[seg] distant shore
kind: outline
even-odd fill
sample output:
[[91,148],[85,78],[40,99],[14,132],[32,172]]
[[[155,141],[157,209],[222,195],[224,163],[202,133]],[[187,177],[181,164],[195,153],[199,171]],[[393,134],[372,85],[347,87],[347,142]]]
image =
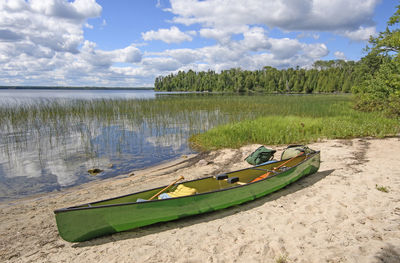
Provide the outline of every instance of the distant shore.
[[26,89],[55,90],[65,89],[70,90],[154,90],[154,87],[79,87],[59,86],[54,86],[56,87],[50,86],[0,86],[0,89],[11,89],[16,90],[14,89],[24,90]]
[[[250,166],[243,159],[260,145],[250,145],[235,149],[224,149],[192,156],[185,156],[172,162],[118,177],[91,183],[60,191],[16,201],[0,203],[0,261],[5,262],[158,262],[271,262],[313,262],[400,262],[400,160],[397,154],[400,144],[399,136],[383,139],[359,138],[348,140],[326,140],[307,145],[321,152],[322,163],[318,172],[302,179],[275,193],[248,203],[219,211],[165,223],[161,223],[80,243],[68,243],[59,237],[53,213],[54,209],[75,205],[131,193],[136,191],[167,184],[183,175],[187,180]],[[267,146],[279,150],[274,157],[279,158],[283,147]]]

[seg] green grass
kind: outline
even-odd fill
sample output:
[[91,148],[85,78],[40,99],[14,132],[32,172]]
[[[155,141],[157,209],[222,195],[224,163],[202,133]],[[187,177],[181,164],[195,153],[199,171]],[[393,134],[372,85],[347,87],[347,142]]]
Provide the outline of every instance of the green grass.
[[252,119],[224,125],[213,128],[206,132],[195,135],[189,139],[193,147],[203,150],[210,150],[224,148],[237,148],[247,144],[251,144],[255,143],[269,145],[273,145],[297,143],[307,143],[323,139],[362,137],[369,136],[381,138],[385,136],[398,134],[399,130],[399,124],[398,120],[385,118],[382,114],[376,113],[365,113],[356,111],[351,108],[351,104],[349,98],[344,96],[313,96],[295,97],[287,96],[284,98],[277,98],[277,101],[273,103],[272,110],[266,116],[262,116]]

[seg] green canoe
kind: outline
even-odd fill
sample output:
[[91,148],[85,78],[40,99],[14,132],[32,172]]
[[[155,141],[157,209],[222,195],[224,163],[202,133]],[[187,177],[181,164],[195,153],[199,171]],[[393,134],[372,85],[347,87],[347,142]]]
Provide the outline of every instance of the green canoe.
[[[114,198],[73,207],[59,209],[54,211],[60,236],[65,240],[71,242],[79,242],[105,235],[128,230],[156,223],[217,210],[250,201],[276,191],[304,176],[314,173],[320,168],[320,151],[299,156],[286,160],[272,162],[240,170],[227,173],[221,176],[212,176],[180,183],[187,187],[196,188],[197,194],[166,199],[156,199],[149,201],[139,202],[138,199],[149,199],[166,186]],[[267,178],[252,182],[255,179],[269,172]],[[167,192],[174,190],[179,183],[170,188]]]

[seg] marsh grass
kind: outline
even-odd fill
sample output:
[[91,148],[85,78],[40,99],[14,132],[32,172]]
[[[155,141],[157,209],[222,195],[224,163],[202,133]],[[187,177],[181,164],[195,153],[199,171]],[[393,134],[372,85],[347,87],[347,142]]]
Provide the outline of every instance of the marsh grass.
[[185,138],[193,135],[190,140],[193,146],[205,150],[227,147],[237,147],[250,143],[272,144],[305,143],[323,138],[348,138],[360,136],[374,136],[381,137],[398,133],[399,129],[398,121],[385,118],[379,114],[361,113],[351,109],[351,97],[347,95],[252,95],[181,94],[158,96],[154,99],[107,99],[85,100],[44,100],[16,105],[0,105],[0,123],[2,144],[13,143],[16,148],[22,148],[34,137],[46,137],[54,147],[64,142],[70,133],[79,133],[88,152],[92,151],[91,139],[99,128],[105,133],[111,125],[118,125],[126,129],[139,132],[150,131],[146,136],[162,137],[166,134],[174,134],[178,137]]

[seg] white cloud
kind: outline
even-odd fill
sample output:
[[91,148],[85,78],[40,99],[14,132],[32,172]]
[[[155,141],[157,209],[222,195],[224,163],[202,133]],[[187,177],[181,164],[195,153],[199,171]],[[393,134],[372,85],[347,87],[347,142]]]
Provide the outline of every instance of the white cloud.
[[303,49],[307,57],[308,57],[312,58],[316,60],[328,55],[329,51],[325,44],[317,43],[313,44],[303,44]]
[[90,23],[85,23],[85,25],[83,25],[87,28],[92,29],[94,28],[93,25],[89,24]]
[[370,37],[370,36],[374,36],[377,34],[376,31],[375,27],[366,27],[360,26],[358,29],[354,30],[351,31],[351,30],[344,31],[342,34],[350,39],[354,41],[368,41]]
[[257,0],[249,0],[244,3],[242,0],[208,0],[204,1],[188,0],[171,0],[171,8],[169,9],[175,16],[172,21],[186,25],[199,24],[211,28],[222,28],[228,26],[259,24],[263,24],[271,28],[276,27],[289,31],[298,30],[313,30],[322,31],[345,30],[353,30],[361,25],[373,25],[372,18],[374,9],[380,0],[351,0],[353,1],[341,0],[334,1],[328,0],[309,0],[305,1],[291,0],[271,0],[267,1]]
[[[1,39],[11,40],[20,44],[17,53],[31,54],[33,49],[49,49],[56,52],[65,52],[78,53],[78,46],[83,42],[83,35],[82,26],[86,24],[85,20],[88,18],[99,16],[102,8],[93,0],[77,0],[73,2],[69,2],[61,0],[33,0],[28,2],[22,1],[8,1],[0,3],[0,27],[2,29]],[[9,52],[14,53],[14,50],[8,50]],[[10,46],[9,49],[15,49]]]
[[334,54],[334,56],[338,59],[342,60],[346,60],[346,56],[345,56],[344,52],[339,51],[335,51]]
[[320,59],[330,52],[323,43],[305,44],[295,39],[283,38],[285,39],[268,38],[263,29],[256,27],[249,29],[249,33],[244,34],[244,39],[240,40],[231,41],[227,44],[218,44],[195,49],[185,49],[167,50],[163,52],[151,53],[146,54],[143,61],[147,69],[158,69],[167,73],[188,70],[206,70],[210,69],[219,71],[236,67],[253,70],[261,68],[268,65],[279,68],[311,65],[316,59]]
[[271,39],[272,46],[271,49],[272,53],[276,59],[285,59],[289,58],[293,56],[299,52],[302,46],[300,42],[296,39],[283,38],[281,39]]
[[112,83],[120,83],[125,86],[127,82],[135,83],[136,75],[123,70],[115,70],[114,65],[118,63],[132,64],[141,62],[142,52],[134,45],[130,45],[124,48],[107,51],[97,49],[95,43],[84,40],[83,27],[92,28],[87,22],[88,18],[100,16],[102,8],[93,0],[77,0],[70,2],[63,0],[46,0],[16,1],[0,1],[0,63],[2,70],[0,74],[0,85],[7,85],[102,85],[113,85]]
[[167,50],[163,52],[164,55],[172,58],[179,62],[182,66],[183,65],[194,63],[202,58],[202,53],[198,51],[200,50],[193,49],[189,49],[184,49]]
[[244,46],[247,49],[251,51],[264,51],[270,48],[271,44],[267,37],[263,28],[259,27],[255,27],[251,28],[242,34],[244,38],[241,42],[240,40],[240,45]]
[[90,17],[94,17],[99,16],[102,10],[101,6],[97,4],[95,0],[76,0],[73,2],[69,2],[62,0],[32,0],[26,4],[30,4],[30,8],[34,11],[40,14],[43,14],[49,17],[57,17],[69,19],[74,20],[83,21]]
[[166,71],[174,71],[178,69],[183,64],[181,63],[180,63],[175,59],[168,57],[148,57],[143,59],[143,66],[151,70]]
[[231,38],[231,35],[236,34],[243,34],[243,33],[248,31],[250,27],[244,24],[243,25],[227,26],[226,26],[219,28],[210,28],[208,27],[200,29],[200,36],[207,38],[211,38],[222,44],[226,44],[230,42]]
[[227,32],[226,30],[222,30],[214,28],[202,28],[200,31],[200,36],[204,37],[205,38],[211,38],[216,40],[221,43],[227,43],[230,41],[232,32]]
[[142,33],[142,38],[146,41],[156,40],[160,40],[169,44],[174,43],[180,43],[186,41],[192,41],[192,37],[191,36],[196,32],[192,31],[191,30],[188,34],[181,31],[178,27],[174,26],[173,26],[169,29],[160,29],[157,31],[152,30],[144,33]]

